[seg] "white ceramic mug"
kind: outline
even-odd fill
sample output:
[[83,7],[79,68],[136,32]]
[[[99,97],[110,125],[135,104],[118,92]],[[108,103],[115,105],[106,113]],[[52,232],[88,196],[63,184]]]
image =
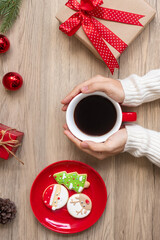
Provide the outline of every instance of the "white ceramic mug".
[[[97,90],[97,92],[86,94],[81,93],[72,99],[68,106],[66,113],[66,122],[69,129],[74,136],[79,139],[83,141],[87,141],[102,142],[106,141],[108,138],[120,129],[122,122],[126,121],[128,122],[132,121],[136,121],[137,116],[135,112],[125,112],[123,113],[119,104],[115,101],[109,97],[103,92],[98,92]],[[82,99],[92,95],[97,95],[102,96],[106,98],[111,101],[115,108],[117,113],[117,117],[116,122],[114,126],[110,131],[103,135],[99,136],[94,136],[88,135],[81,131],[77,126],[74,119],[74,112],[77,105]]]

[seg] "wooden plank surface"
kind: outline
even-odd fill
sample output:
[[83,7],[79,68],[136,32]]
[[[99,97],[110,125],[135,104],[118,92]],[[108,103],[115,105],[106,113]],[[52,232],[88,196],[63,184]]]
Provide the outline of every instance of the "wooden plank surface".
[[[23,1],[19,19],[8,34],[11,44],[10,52],[0,56],[0,78],[8,71],[17,71],[24,77],[24,86],[19,92],[6,92],[0,83],[0,122],[23,131],[25,135],[22,147],[18,154],[25,163],[24,167],[20,165],[13,159],[6,161],[0,160],[0,197],[10,198],[16,203],[18,210],[17,217],[13,223],[5,226],[0,226],[0,240],[60,240],[67,239],[80,240],[84,239],[95,240],[99,239],[108,240],[158,240],[160,235],[159,223],[160,219],[160,169],[152,164],[145,158],[137,159],[126,153],[121,154],[103,161],[99,161],[79,151],[63,134],[62,126],[65,121],[65,114],[61,112],[60,100],[77,84],[97,74],[111,77],[108,70],[102,62],[98,60],[75,38],[69,38],[58,30],[58,23],[54,16],[56,12],[64,0],[34,0]],[[52,163],[64,159],[75,159],[89,164],[99,172],[105,181],[108,192],[108,201],[106,209],[99,221],[89,229],[79,234],[65,236],[51,231],[43,227],[36,219],[31,210],[29,199],[31,185],[37,174],[46,166]],[[142,75],[152,69],[159,68],[160,62],[160,46],[159,42],[160,36],[159,20],[160,8],[160,0],[150,0],[149,2],[157,11],[156,17],[120,58],[120,70],[115,72],[113,77],[122,79],[133,73]],[[138,114],[138,124],[148,128],[160,131],[160,100],[146,104],[134,109]]]

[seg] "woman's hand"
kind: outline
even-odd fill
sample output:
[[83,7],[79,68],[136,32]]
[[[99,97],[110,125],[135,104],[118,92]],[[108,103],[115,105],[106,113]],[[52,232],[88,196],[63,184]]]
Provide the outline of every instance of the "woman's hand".
[[90,141],[81,141],[75,137],[74,136],[69,130],[66,124],[62,127],[64,127],[64,133],[78,148],[87,153],[91,155],[100,160],[102,160],[106,158],[117,154],[123,151],[126,143],[127,141],[127,130],[124,128],[121,129],[110,137],[103,143],[97,143]]
[[123,103],[125,95],[124,92],[123,88],[120,81],[108,78],[105,78],[99,75],[98,75],[76,86],[61,102],[64,106],[62,108],[63,111],[66,111],[68,105],[73,98],[80,93],[92,93],[96,91],[100,91],[105,92],[108,96],[114,100],[119,103]]
[[[107,157],[115,155],[123,151],[127,140],[127,132],[125,128],[120,129],[119,131],[114,134],[103,143],[97,143],[89,141],[81,141],[75,137],[74,136],[69,130],[66,124],[62,127],[64,127],[64,133],[78,148],[87,153],[101,160],[107,158]],[[125,95],[124,94],[123,88],[120,81],[108,78],[104,78],[104,77],[98,75],[89,80],[86,81],[76,86],[61,102],[63,105],[62,110],[66,112],[68,105],[73,98],[80,93],[92,93],[96,91],[100,91],[104,92],[111,98],[116,101],[120,103],[123,103]]]

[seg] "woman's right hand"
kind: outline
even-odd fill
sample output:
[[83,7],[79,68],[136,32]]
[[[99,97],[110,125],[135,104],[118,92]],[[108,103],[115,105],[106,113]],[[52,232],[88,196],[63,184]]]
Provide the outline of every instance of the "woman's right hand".
[[107,96],[108,96],[114,100],[119,103],[123,103],[125,96],[123,88],[121,83],[119,80],[109,79],[111,78],[106,78],[100,75],[98,75],[76,86],[61,102],[63,105],[62,110],[65,111],[67,110],[68,105],[73,98],[80,93],[87,93],[85,94],[92,93],[97,91],[101,91],[107,94]]

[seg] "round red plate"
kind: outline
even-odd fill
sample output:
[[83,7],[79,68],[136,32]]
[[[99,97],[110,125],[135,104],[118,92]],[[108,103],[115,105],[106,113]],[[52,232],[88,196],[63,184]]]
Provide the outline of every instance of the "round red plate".
[[[99,174],[92,168],[90,166],[78,161],[64,160],[65,161],[60,161],[52,164],[47,167],[40,172],[33,183],[30,194],[30,201],[33,212],[35,216],[41,224],[50,229],[56,232],[63,233],[75,233],[80,232],[88,228],[94,224],[101,216],[105,208],[107,201],[107,192],[105,184],[103,180]],[[92,201],[92,210],[90,214],[86,218],[78,219],[72,217],[68,212],[66,206],[60,209],[53,211],[47,208],[44,204],[42,200],[42,195],[46,187],[56,182],[53,177],[53,174],[61,171],[71,172],[75,171],[79,173],[87,173],[87,181],[91,182],[89,188],[83,190],[83,193],[89,196]],[[69,190],[69,196],[77,193],[72,190]]]

